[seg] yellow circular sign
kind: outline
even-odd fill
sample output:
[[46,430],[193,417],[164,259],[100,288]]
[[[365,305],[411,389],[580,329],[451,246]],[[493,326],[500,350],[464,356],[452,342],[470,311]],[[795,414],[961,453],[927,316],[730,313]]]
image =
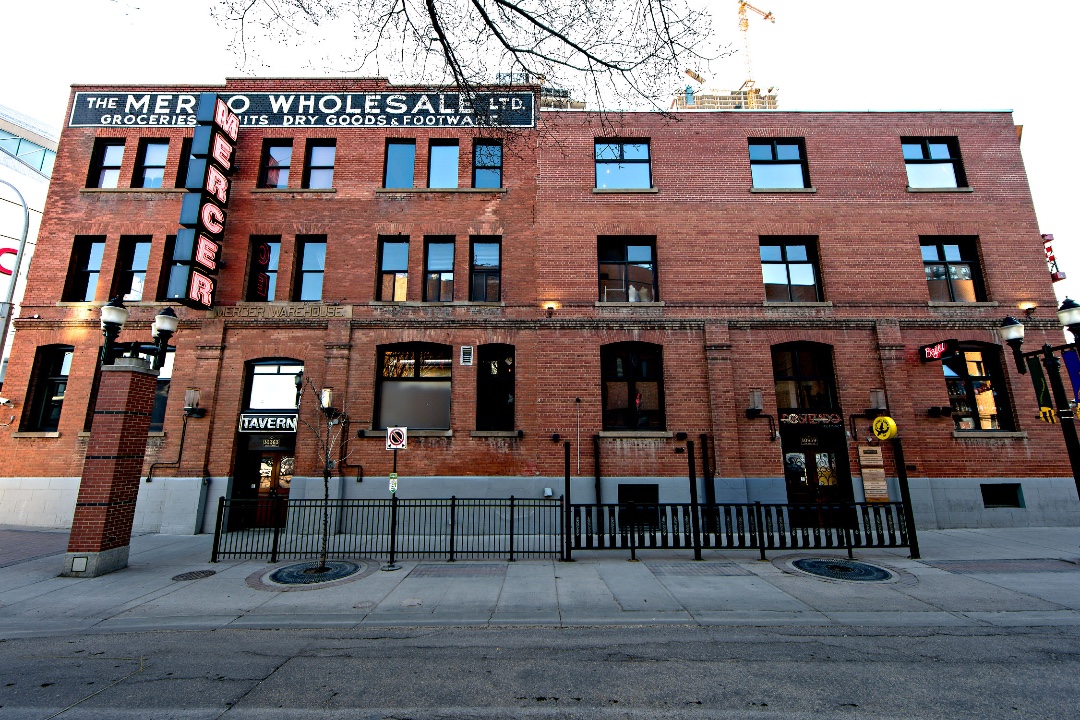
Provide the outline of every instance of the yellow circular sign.
[[885,416],[879,416],[872,421],[872,430],[875,436],[880,440],[888,440],[894,438],[897,433],[897,426],[895,422],[891,417]]

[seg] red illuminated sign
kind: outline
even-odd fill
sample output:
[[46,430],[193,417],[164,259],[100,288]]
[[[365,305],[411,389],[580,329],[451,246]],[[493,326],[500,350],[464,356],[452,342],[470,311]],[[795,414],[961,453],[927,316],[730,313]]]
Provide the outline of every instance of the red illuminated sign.
[[1050,271],[1052,282],[1057,282],[1066,279],[1066,274],[1062,271],[1058,267],[1052,245],[1054,238],[1053,234],[1042,234],[1042,238],[1044,242],[1044,248],[1048,270]]
[[958,340],[954,339],[950,339],[919,347],[919,352],[921,362],[929,362],[950,359],[956,355],[959,350],[958,345]]

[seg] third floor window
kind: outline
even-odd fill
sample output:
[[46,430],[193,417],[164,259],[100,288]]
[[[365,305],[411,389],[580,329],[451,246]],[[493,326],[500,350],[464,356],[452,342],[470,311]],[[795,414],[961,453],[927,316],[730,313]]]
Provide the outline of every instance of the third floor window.
[[334,140],[311,140],[307,145],[302,187],[306,189],[328,189],[333,187],[333,178],[336,155],[336,145]]
[[292,147],[292,141],[268,140],[264,143],[260,167],[260,173],[258,187],[283,189],[288,187],[289,172],[291,167]]
[[967,187],[967,182],[960,156],[957,138],[914,138],[908,137],[901,140],[904,159],[910,188],[950,188]]
[[801,138],[772,139],[760,138],[752,138],[748,141],[753,189],[794,189],[811,187],[804,143]]
[[154,139],[143,141],[140,145],[131,186],[139,188],[159,188],[163,186],[164,173],[168,152],[169,140]]
[[648,140],[595,140],[595,175],[597,189],[646,189],[652,186],[651,175],[650,150]]
[[118,184],[124,151],[124,139],[100,138],[95,141],[87,183],[88,188],[116,188]]

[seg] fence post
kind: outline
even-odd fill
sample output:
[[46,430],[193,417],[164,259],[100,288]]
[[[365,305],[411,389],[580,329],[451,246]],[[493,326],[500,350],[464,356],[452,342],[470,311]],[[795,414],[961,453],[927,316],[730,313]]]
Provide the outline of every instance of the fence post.
[[514,562],[514,531],[515,527],[514,520],[514,497],[512,494],[509,499],[509,510],[510,514],[509,521],[509,562]]
[[841,522],[843,534],[843,541],[846,548],[849,559],[853,559],[853,550],[851,540],[849,536],[850,526],[849,528],[848,518],[855,512],[853,504],[846,503],[846,512],[841,512]]
[[398,512],[398,501],[395,492],[391,498],[391,514],[390,537],[390,546],[388,563],[379,569],[383,571],[392,571],[400,569],[400,566],[395,563],[396,543]]
[[900,438],[894,438],[892,442],[894,450],[894,459],[896,466],[902,501],[905,523],[908,533],[910,555],[911,559],[920,559],[920,551],[914,519],[911,498],[902,445]]
[[570,441],[564,441],[564,490],[562,507],[563,515],[563,560],[567,562],[572,562],[572,551],[571,530],[572,526],[571,517],[571,487],[570,454]]
[[218,562],[220,544],[223,527],[226,500],[224,496],[219,497],[217,516],[213,544],[212,555],[210,561],[213,564]]
[[449,551],[449,555],[448,562],[454,562],[455,560],[456,509],[456,496],[452,496],[450,506],[450,528]]
[[756,529],[756,533],[759,550],[759,559],[766,562],[764,525],[762,509],[760,501],[755,501],[754,506],[754,513]]
[[691,531],[694,550],[694,561],[702,561],[701,541],[700,530],[698,493],[695,460],[694,444],[693,440],[686,440],[686,447],[688,459],[691,503]]
[[635,503],[631,502],[626,506],[628,518],[628,529],[631,555],[630,562],[636,562],[636,521],[638,509]]
[[276,495],[270,497],[271,513],[271,517],[274,524],[274,531],[272,545],[270,562],[275,564],[278,560],[278,555],[281,525],[279,519],[282,498]]

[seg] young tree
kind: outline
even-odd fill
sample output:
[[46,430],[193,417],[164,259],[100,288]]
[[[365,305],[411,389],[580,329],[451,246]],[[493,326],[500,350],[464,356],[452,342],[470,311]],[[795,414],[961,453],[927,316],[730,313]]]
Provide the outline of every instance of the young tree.
[[483,84],[538,83],[573,91],[577,99],[589,101],[599,111],[616,107],[667,106],[685,68],[703,69],[722,54],[712,45],[711,16],[701,3],[685,0],[375,0],[218,0],[214,17],[234,30],[233,49],[239,54],[241,67],[248,71],[262,64],[260,48],[296,45],[333,48],[333,53],[308,62],[315,71],[386,76],[398,84],[453,85],[464,91]]

